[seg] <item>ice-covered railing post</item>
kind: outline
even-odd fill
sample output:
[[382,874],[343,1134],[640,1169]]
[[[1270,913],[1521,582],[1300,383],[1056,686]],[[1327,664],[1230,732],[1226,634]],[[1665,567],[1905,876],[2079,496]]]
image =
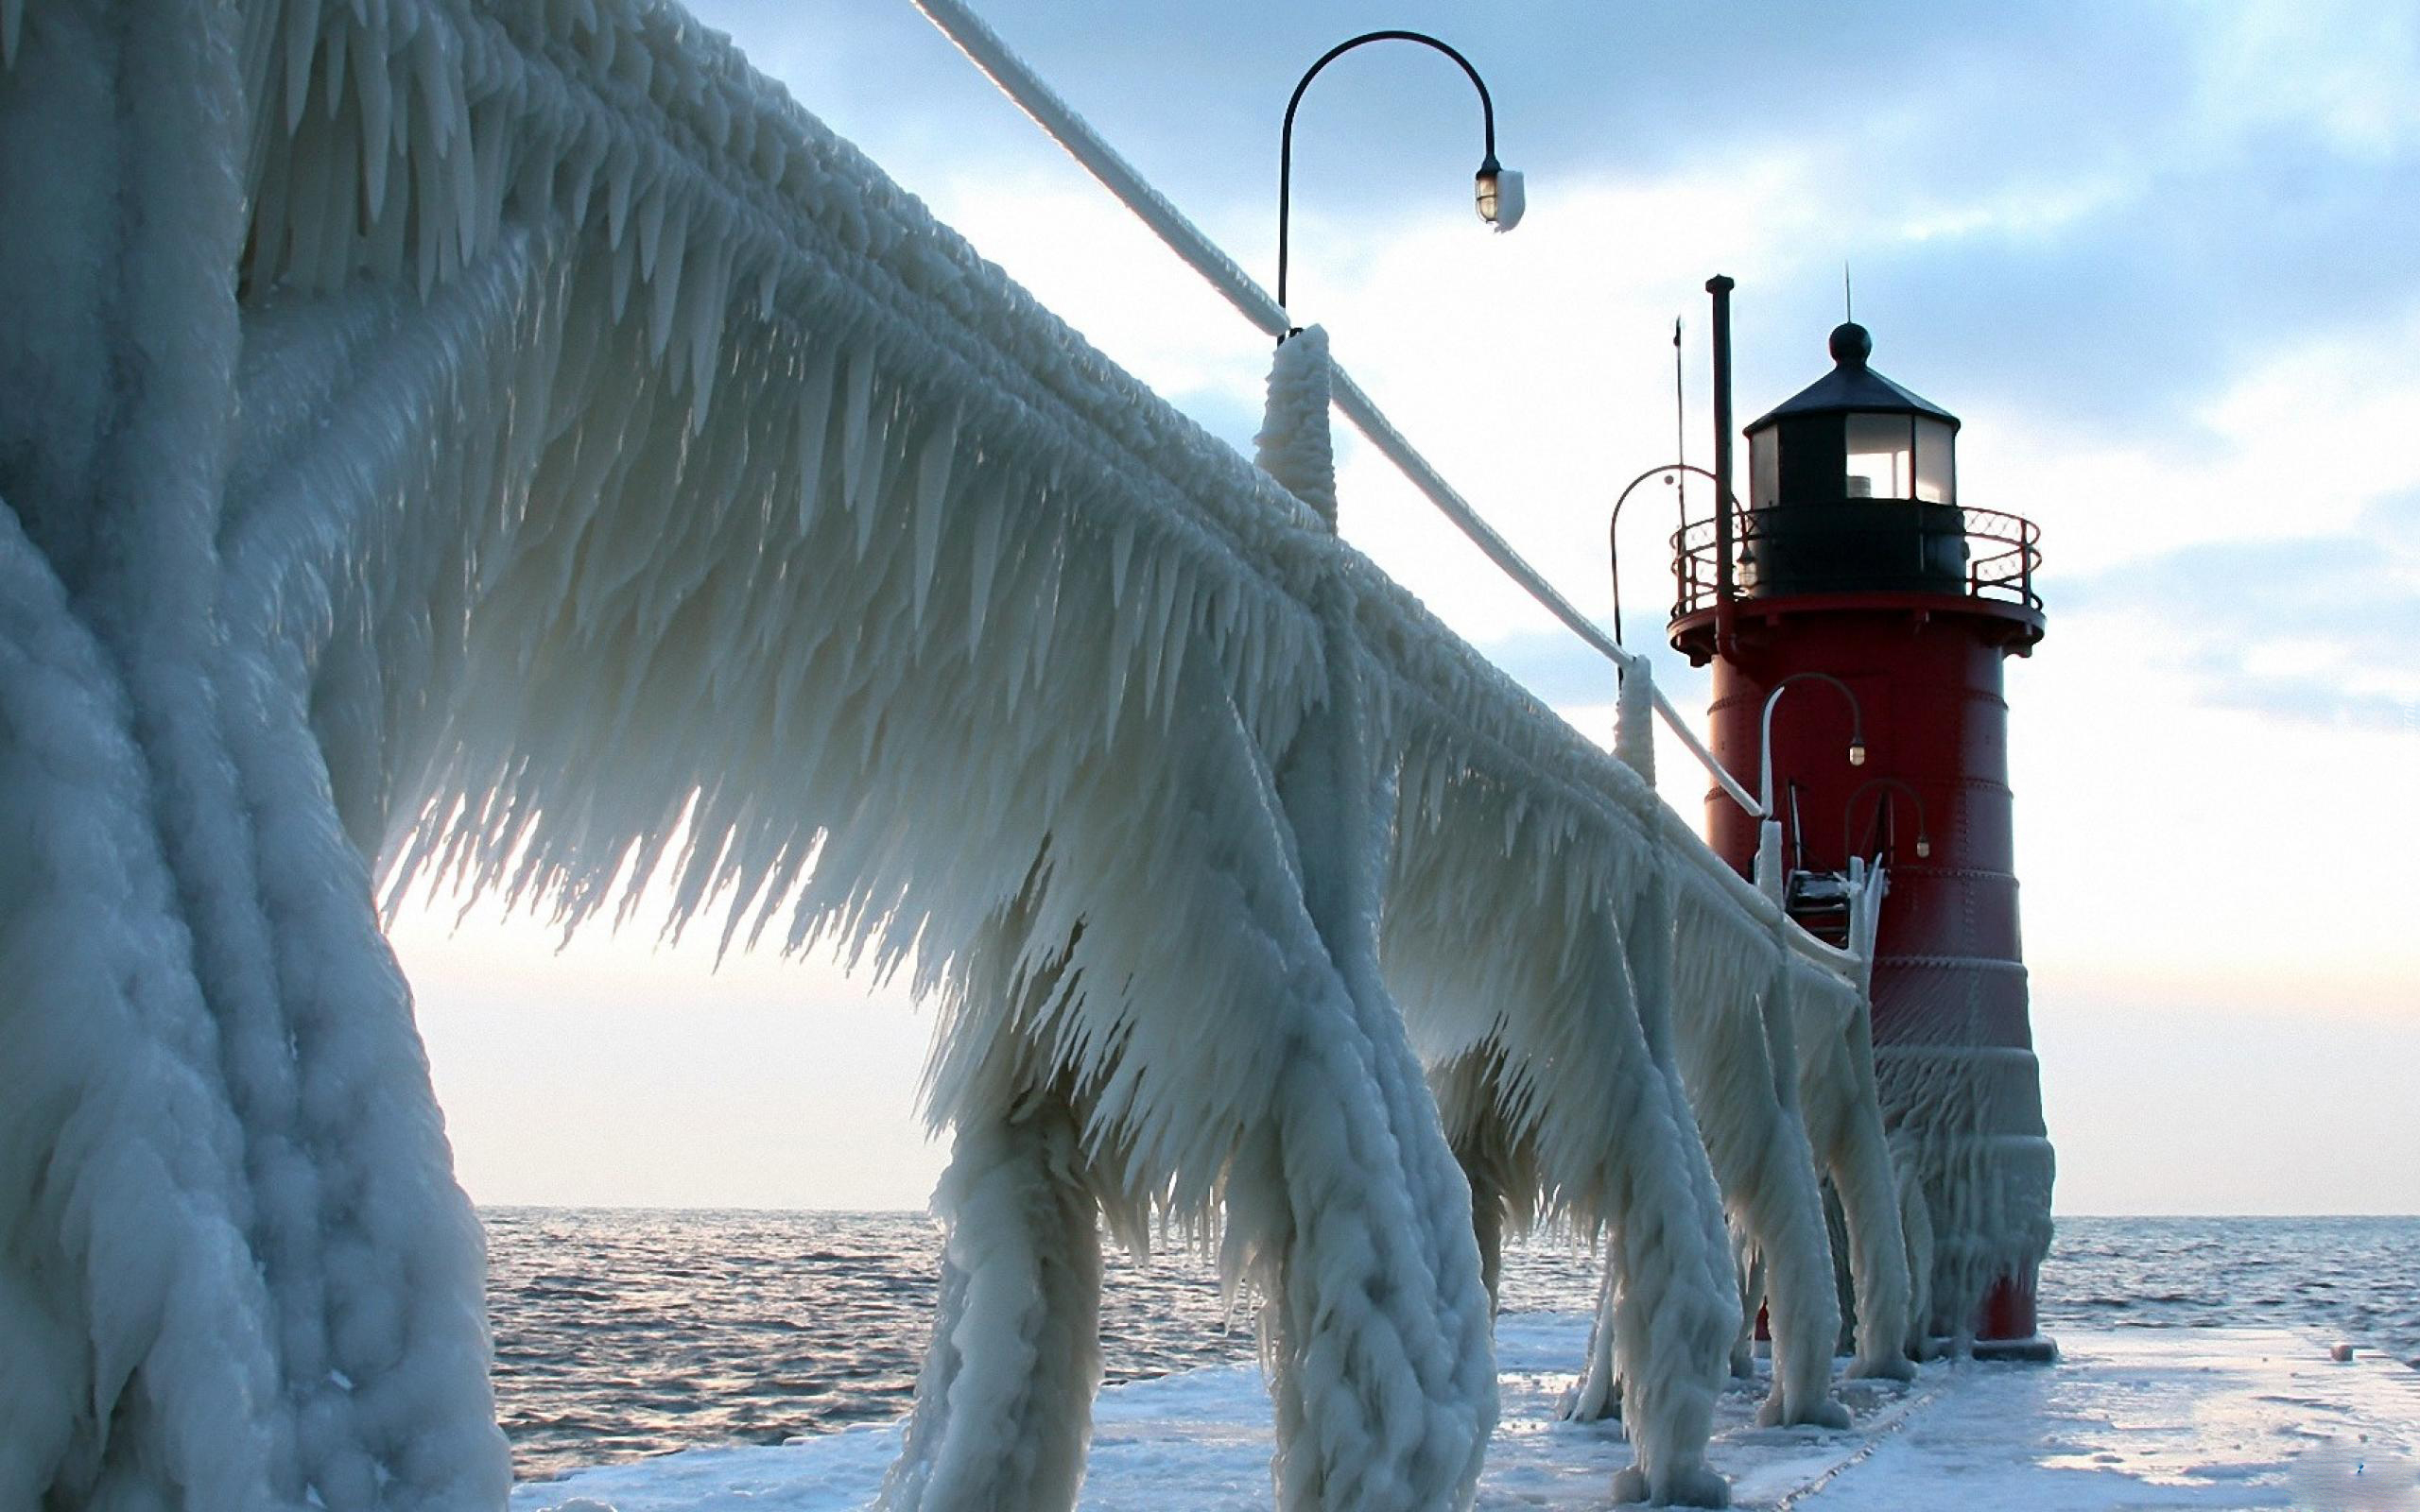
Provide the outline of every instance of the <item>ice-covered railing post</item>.
[[1332,532],[1338,524],[1338,500],[1329,417],[1332,389],[1332,372],[1326,331],[1316,326],[1298,332],[1280,348],[1271,365],[1263,425],[1255,438],[1255,464],[1310,507]]
[[252,604],[237,547],[250,473],[281,442],[236,272],[253,230],[252,130],[299,103],[249,68],[265,16],[225,4],[60,2],[0,11],[0,552],[9,616],[0,644],[0,806],[26,805],[0,857],[0,1035],[9,1042],[1,1177],[0,1504],[494,1508],[510,1478],[489,1392],[478,1226],[455,1183],[406,987],[371,908],[370,860],[346,840],[297,667],[249,633]]
[[[1388,843],[1395,829],[1397,755],[1379,679],[1363,659],[1360,591],[1346,560],[1337,558],[1307,588],[1326,632],[1328,682],[1274,766],[1274,793],[1289,833],[1307,915],[1353,1009],[1382,1087],[1418,1100],[1397,1119],[1411,1192],[1407,1225],[1322,1236],[1347,1203],[1340,1189],[1368,1159],[1346,1143],[1300,1147],[1303,1133],[1281,1135],[1290,1211],[1283,1223],[1304,1241],[1253,1263],[1279,1437],[1275,1470],[1280,1505],[1309,1508],[1357,1503],[1458,1505],[1469,1501],[1495,1410],[1488,1308],[1467,1189],[1433,1121],[1416,1060],[1397,1039],[1402,1019],[1379,970],[1379,932]],[[1363,1299],[1339,1288],[1340,1274],[1370,1263],[1345,1245],[1375,1246],[1381,1274],[1406,1269],[1430,1277],[1442,1305],[1435,1342],[1401,1337],[1391,1344],[1437,1404],[1426,1425],[1372,1406],[1332,1375],[1334,1351],[1362,1331]],[[1325,332],[1311,327],[1277,349],[1257,450],[1259,466],[1334,527],[1336,490],[1327,417],[1330,380]],[[1247,1237],[1278,1226],[1255,1208],[1271,1196],[1264,1185],[1239,1180],[1230,1194],[1231,1222]],[[1462,1416],[1447,1416],[1427,1375],[1442,1365],[1472,1373]]]
[[1850,911],[1847,947],[1854,962],[1853,997],[1841,1009],[1827,1041],[1820,1025],[1802,1025],[1802,1041],[1831,1046],[1839,1057],[1830,1065],[1820,1056],[1802,1057],[1802,1096],[1813,1143],[1840,1204],[1857,1314],[1850,1376],[1910,1379],[1923,1348],[1923,1310],[1915,1294],[1919,1257],[1910,1246],[1904,1210],[1910,1177],[1893,1161],[1880,1116],[1872,1045],[1871,988],[1881,906],[1889,887],[1885,870],[1851,856],[1846,878]]
[[[887,1475],[879,1501],[884,1512],[946,1512],[981,1507],[1071,1508],[1084,1473],[1092,1401],[1100,1383],[1101,1210],[1106,1204],[1130,1240],[1146,1225],[1116,1179],[1115,1164],[1084,1151],[1082,1112],[1065,1086],[1018,1037],[1004,1035],[986,1045],[954,1097],[952,1158],[932,1200],[945,1233],[932,1331],[898,1460]],[[1038,863],[1026,893],[1000,914],[972,949],[963,988],[968,1003],[1030,1022],[1073,988],[1066,951],[1039,959],[1031,921],[1046,867]]]

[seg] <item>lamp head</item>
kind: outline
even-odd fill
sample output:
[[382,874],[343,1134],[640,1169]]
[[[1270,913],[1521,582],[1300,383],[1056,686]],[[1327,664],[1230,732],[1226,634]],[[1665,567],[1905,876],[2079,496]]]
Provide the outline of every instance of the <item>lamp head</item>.
[[1920,860],[1927,858],[1931,850],[1928,837],[1920,833],[1914,843],[1914,854]]
[[1523,177],[1518,171],[1503,169],[1492,154],[1481,163],[1475,179],[1476,206],[1480,218],[1499,232],[1511,230],[1520,221],[1526,208]]
[[1854,766],[1861,766],[1865,765],[1868,750],[1861,740],[1853,740],[1848,747],[1847,754],[1849,764]]

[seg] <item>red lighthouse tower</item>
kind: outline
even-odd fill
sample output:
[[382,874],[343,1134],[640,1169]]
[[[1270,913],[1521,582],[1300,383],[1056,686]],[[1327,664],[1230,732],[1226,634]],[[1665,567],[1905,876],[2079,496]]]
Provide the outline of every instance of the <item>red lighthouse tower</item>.
[[[1853,856],[1888,870],[1875,960],[1873,1032],[1883,1110],[1897,1162],[1920,1178],[1932,1228],[1932,1332],[1974,1338],[1983,1352],[2024,1353],[2035,1337],[2035,1270],[2048,1245],[2052,1152],[2045,1132],[2021,955],[2007,758],[2003,660],[2029,653],[2045,630],[2032,583],[2037,534],[2030,521],[1961,505],[1954,456],[1960,421],[1873,369],[1868,331],[1851,322],[1830,334],[1831,372],[1745,428],[1751,453],[1748,506],[1684,524],[1675,541],[1679,593],[1668,638],[1695,665],[1713,662],[1712,750],[1733,773],[1766,772],[1791,912],[1820,933],[1839,916],[1841,876]],[[1717,790],[1707,795],[1713,848],[1753,875],[1761,821]],[[1716,279],[1717,425],[1728,432],[1727,280]],[[1728,435],[1718,452],[1728,483]]]

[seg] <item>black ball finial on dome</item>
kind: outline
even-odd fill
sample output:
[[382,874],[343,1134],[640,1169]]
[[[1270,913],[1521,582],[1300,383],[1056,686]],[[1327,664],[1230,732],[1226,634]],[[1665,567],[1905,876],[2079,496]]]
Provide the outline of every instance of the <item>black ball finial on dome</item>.
[[1841,366],[1862,369],[1867,365],[1873,349],[1873,340],[1867,329],[1852,320],[1838,326],[1831,332],[1828,344],[1830,354]]

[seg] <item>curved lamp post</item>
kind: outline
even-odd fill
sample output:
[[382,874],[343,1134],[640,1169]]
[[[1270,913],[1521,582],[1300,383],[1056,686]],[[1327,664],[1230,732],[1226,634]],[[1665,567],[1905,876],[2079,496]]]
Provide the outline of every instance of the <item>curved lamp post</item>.
[[1773,768],[1771,746],[1773,713],[1783,693],[1793,684],[1806,680],[1818,680],[1835,687],[1848,702],[1852,716],[1852,731],[1847,752],[1848,763],[1855,766],[1863,766],[1867,753],[1861,731],[1861,706],[1847,683],[1826,672],[1800,671],[1779,680],[1770,692],[1763,706],[1760,730],[1760,777],[1759,799],[1766,819],[1773,819],[1772,794]]
[[1844,805],[1842,836],[1845,844],[1852,830],[1855,811],[1858,803],[1868,792],[1879,788],[1884,790],[1883,805],[1889,803],[1889,793],[1894,790],[1905,795],[1916,812],[1917,833],[1913,848],[1914,854],[1919,860],[1929,858],[1930,847],[1922,798],[1911,785],[1898,778],[1884,776],[1871,779],[1853,792]]
[[1287,106],[1281,136],[1281,161],[1278,263],[1276,299],[1281,308],[1288,304],[1288,291],[1291,135],[1297,108],[1311,80],[1330,62],[1347,51],[1372,42],[1396,40],[1419,43],[1444,54],[1461,67],[1478,90],[1482,110],[1484,135],[1483,156],[1475,177],[1476,208],[1480,217],[1500,232],[1512,229],[1519,220],[1526,204],[1520,174],[1502,169],[1495,156],[1492,99],[1477,70],[1459,51],[1436,38],[1415,31],[1389,29],[1366,33],[1336,45],[1319,59],[1300,79]]
[[1773,714],[1782,695],[1789,686],[1804,680],[1819,680],[1836,687],[1851,706],[1852,730],[1847,755],[1850,765],[1863,766],[1867,754],[1862,736],[1862,712],[1858,699],[1844,681],[1827,673],[1806,670],[1791,674],[1773,685],[1763,705],[1760,729],[1759,843],[1754,870],[1754,884],[1779,906],[1784,903],[1785,881],[1781,869],[1781,826],[1774,812],[1772,792],[1773,773],[1771,741]]
[[[1636,487],[1660,474],[1670,484],[1677,473],[1687,472],[1720,483],[1716,474],[1705,468],[1684,462],[1658,465],[1645,471],[1630,481],[1619,493],[1613,507],[1608,526],[1609,572],[1612,578],[1614,640],[1617,647],[1623,646],[1621,591],[1618,576],[1618,519],[1623,507]],[[1736,496],[1729,500],[1734,510],[1737,507]]]

